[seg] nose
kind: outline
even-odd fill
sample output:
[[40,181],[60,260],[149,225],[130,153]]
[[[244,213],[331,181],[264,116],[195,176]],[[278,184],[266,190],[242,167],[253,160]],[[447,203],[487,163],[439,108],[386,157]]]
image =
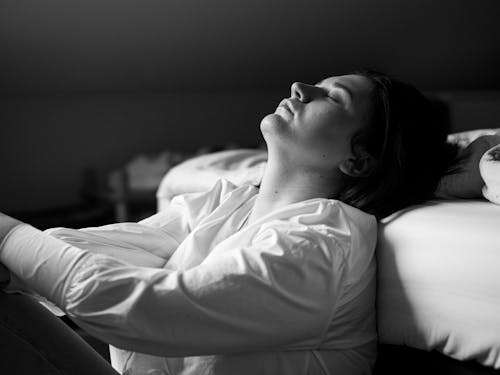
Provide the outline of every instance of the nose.
[[291,87],[291,97],[299,99],[302,102],[308,102],[314,97],[315,93],[316,86],[311,85],[299,82],[294,82]]

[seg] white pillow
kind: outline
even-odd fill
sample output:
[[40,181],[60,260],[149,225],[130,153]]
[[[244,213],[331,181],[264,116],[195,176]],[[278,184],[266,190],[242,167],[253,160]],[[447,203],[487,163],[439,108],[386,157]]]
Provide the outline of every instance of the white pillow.
[[403,345],[425,350],[435,350],[459,360],[475,360],[486,366],[500,368],[500,206],[478,199],[472,200],[461,200],[431,201],[399,212],[382,220],[379,226],[379,236],[377,248],[377,310],[379,341],[384,344]]

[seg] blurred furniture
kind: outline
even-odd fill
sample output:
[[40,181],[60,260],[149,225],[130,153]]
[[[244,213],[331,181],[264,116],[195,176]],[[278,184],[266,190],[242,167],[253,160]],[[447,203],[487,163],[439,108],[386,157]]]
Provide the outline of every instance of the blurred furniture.
[[91,192],[93,196],[104,204],[109,204],[112,208],[112,220],[109,222],[128,222],[132,221],[136,222],[146,217],[150,216],[156,212],[156,196],[155,198],[156,189],[135,191],[127,189],[126,184],[120,190],[107,190]]

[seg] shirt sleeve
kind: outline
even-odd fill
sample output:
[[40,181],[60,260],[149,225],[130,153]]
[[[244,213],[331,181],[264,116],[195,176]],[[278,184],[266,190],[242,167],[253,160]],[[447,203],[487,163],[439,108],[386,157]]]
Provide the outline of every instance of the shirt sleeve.
[[91,254],[67,244],[25,225],[17,228],[9,235],[0,251],[2,261],[13,272],[61,307],[82,327],[102,340],[120,348],[162,356],[187,356],[268,350],[295,350],[316,347],[325,333],[341,291],[344,266],[342,249],[331,250],[337,244],[326,236],[314,241],[315,235],[303,230],[292,231],[288,230],[268,229],[257,235],[250,246],[218,252],[214,250],[200,265],[183,272],[134,266],[112,257]]
[[220,181],[208,192],[186,194],[175,197],[167,208],[156,214],[137,223],[130,222],[113,224],[97,227],[79,229],[61,228],[54,228],[44,231],[48,234],[78,248],[97,254],[109,255],[137,266],[154,267],[163,267],[182,242],[202,219],[217,207],[224,198],[224,196],[235,187],[226,182]]

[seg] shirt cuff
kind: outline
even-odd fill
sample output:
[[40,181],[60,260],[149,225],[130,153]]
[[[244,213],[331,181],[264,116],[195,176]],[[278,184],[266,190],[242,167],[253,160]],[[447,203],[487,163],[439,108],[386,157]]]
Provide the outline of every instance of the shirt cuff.
[[66,291],[74,273],[82,263],[90,256],[88,252],[77,248],[50,236],[27,224],[22,224],[15,227],[9,232],[0,245],[0,261],[23,283],[32,290],[48,299],[63,308]]

